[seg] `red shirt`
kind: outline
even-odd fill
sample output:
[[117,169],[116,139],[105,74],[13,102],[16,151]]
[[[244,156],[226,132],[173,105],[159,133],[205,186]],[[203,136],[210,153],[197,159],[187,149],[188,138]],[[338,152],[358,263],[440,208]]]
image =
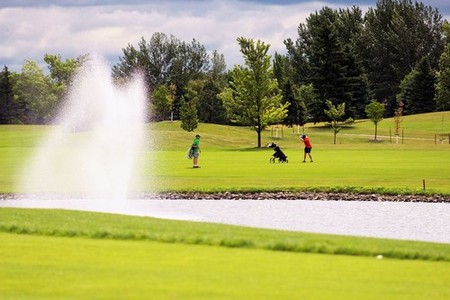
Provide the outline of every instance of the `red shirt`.
[[304,143],[306,148],[312,148],[312,146],[310,142],[310,140],[308,136],[306,136],[303,140]]

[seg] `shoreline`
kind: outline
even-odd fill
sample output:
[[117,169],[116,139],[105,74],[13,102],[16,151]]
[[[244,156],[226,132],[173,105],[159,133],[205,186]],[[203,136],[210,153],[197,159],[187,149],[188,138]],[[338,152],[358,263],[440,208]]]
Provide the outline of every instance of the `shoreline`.
[[309,200],[334,201],[377,201],[400,202],[415,202],[438,203],[450,203],[450,196],[434,195],[390,195],[371,193],[366,194],[360,193],[330,192],[287,192],[281,191],[279,192],[216,192],[212,193],[192,192],[167,192],[151,194],[142,194],[143,198],[151,198],[167,200],[172,200],[181,199],[185,200],[189,199],[198,200],[220,200],[224,199],[229,200]]
[[[262,200],[302,200],[341,201],[374,201],[397,202],[414,202],[437,203],[450,203],[450,196],[438,195],[394,195],[371,193],[330,192],[313,192],[301,191],[295,192],[289,191],[267,192],[226,192],[162,192],[158,193],[144,192],[131,195],[127,199],[170,200]],[[0,201],[5,200],[15,200],[28,198],[45,200],[54,199],[69,199],[84,198],[76,195],[27,195],[7,193],[0,193]]]

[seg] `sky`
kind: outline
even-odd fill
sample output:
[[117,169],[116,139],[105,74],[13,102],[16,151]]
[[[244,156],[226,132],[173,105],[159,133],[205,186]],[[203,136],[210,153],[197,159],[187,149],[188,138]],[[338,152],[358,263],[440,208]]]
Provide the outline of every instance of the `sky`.
[[[188,0],[61,0],[57,1],[43,0],[0,0],[0,67],[6,65],[10,71],[19,71],[26,60],[34,60],[46,70],[46,64],[42,61],[45,54],[60,54],[63,59],[75,58],[83,54],[94,53],[104,57],[112,66],[118,62],[123,53],[122,49],[130,45],[136,45],[143,36],[147,42],[155,32],[161,32],[188,43],[194,39],[204,46],[209,53],[215,50],[224,54],[228,69],[236,64],[242,64],[243,60],[236,39],[240,36],[262,41],[270,46],[270,54],[287,52],[283,43],[287,38],[296,39],[298,25],[305,22],[308,16],[326,6],[336,9],[358,6],[365,12],[368,8],[376,6],[376,0],[327,0],[323,1],[305,0]],[[450,20],[450,0],[422,0],[424,4],[438,9],[445,19]]]

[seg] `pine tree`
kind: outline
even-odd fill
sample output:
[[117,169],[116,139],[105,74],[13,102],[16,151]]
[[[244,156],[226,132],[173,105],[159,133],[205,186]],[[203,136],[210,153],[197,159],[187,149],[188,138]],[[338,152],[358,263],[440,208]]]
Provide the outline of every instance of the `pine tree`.
[[429,60],[425,56],[419,63],[416,68],[416,71],[410,81],[406,88],[405,93],[405,101],[406,99],[405,111],[409,114],[415,114],[419,113],[432,112],[436,110],[435,93],[435,84],[436,80],[434,75],[430,67]]
[[439,66],[439,71],[437,75],[436,94],[436,101],[437,109],[443,111],[450,110],[450,43],[447,43],[444,51],[441,56]]
[[307,20],[310,31],[311,39],[309,45],[310,76],[309,81],[313,84],[316,94],[320,100],[321,107],[315,110],[319,115],[313,115],[314,122],[327,120],[324,112],[326,99],[335,104],[342,101],[348,102],[351,96],[348,90],[348,84],[346,76],[347,69],[344,52],[339,40],[339,35],[336,26],[337,13],[328,7],[324,7],[320,12],[313,15]]
[[14,122],[15,116],[13,97],[13,92],[12,85],[10,79],[11,74],[6,66],[4,66],[3,70],[0,74],[0,124],[10,124]]

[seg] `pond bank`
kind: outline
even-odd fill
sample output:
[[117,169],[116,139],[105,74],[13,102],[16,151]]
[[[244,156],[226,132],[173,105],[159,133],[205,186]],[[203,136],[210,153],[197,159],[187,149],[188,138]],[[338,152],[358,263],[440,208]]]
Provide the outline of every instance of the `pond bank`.
[[[171,200],[263,200],[295,200],[348,201],[367,201],[390,202],[414,202],[437,203],[450,203],[450,196],[444,195],[394,195],[371,193],[355,193],[333,192],[311,192],[303,191],[295,192],[289,191],[267,192],[227,192],[172,192],[150,193],[139,193],[131,196],[130,199],[148,199]],[[75,195],[70,196],[64,195],[26,195],[25,198],[30,198],[49,199],[55,199],[80,198]],[[8,193],[0,193],[0,200],[10,200],[24,198],[24,195]]]
[[138,197],[142,198],[165,199],[171,200],[176,199],[213,200],[263,200],[267,199],[274,200],[320,200],[324,201],[328,200],[335,201],[376,201],[399,202],[415,202],[438,203],[450,203],[450,196],[436,195],[390,195],[370,193],[372,194],[352,193],[318,192],[282,192],[218,192],[212,193],[190,192],[166,192],[155,194],[143,194]]

